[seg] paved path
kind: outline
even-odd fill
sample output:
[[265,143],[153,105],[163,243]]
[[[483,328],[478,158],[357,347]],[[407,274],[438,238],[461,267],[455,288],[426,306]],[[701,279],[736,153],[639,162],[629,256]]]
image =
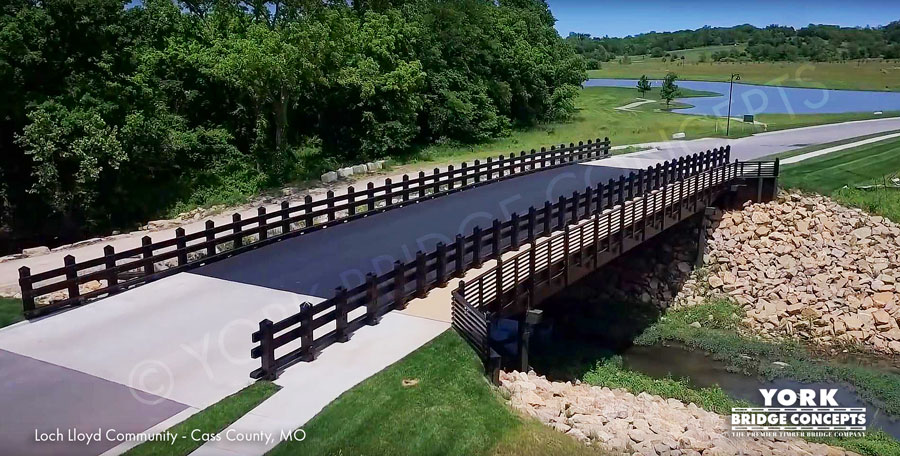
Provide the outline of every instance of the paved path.
[[[330,296],[336,285],[354,286],[362,281],[365,272],[387,270],[395,259],[408,260],[419,250],[431,249],[439,241],[450,242],[457,233],[469,233],[475,225],[487,226],[493,218],[508,219],[512,212],[524,213],[528,207],[616,177],[632,168],[643,168],[658,161],[719,146],[722,140],[655,143],[655,149],[591,163],[572,165],[473,189],[372,216],[264,247],[187,273],[178,274],[61,314],[0,329],[0,380],[4,381],[0,402],[0,422],[18,419],[24,398],[46,427],[104,427],[104,423],[132,421],[133,427],[160,428],[209,405],[251,383],[248,374],[258,363],[248,357],[251,333],[262,318],[276,320],[294,312],[302,301],[317,302]],[[301,391],[312,383],[335,386],[326,393],[289,398],[314,410],[323,401],[432,338],[443,327],[425,319],[412,320],[392,315],[383,328],[367,328],[347,344],[328,348],[356,360],[371,359],[375,364],[359,363],[361,369],[348,373],[320,368],[318,362],[289,369],[283,380],[287,386],[295,376]],[[900,128],[900,118],[763,134],[731,141],[734,157],[749,159],[808,145]],[[62,379],[76,378],[94,392],[84,395],[75,390],[57,397],[46,392],[57,387],[36,381],[40,368],[54,369]],[[368,353],[385,330],[398,345],[381,359]],[[316,412],[296,410],[298,415],[276,415],[263,409],[258,416],[295,425]],[[36,443],[26,449],[31,454],[60,454],[59,448]],[[90,446],[89,454],[100,454],[116,445],[113,441]],[[123,391],[136,400],[109,402]],[[21,439],[21,435],[0,435],[0,439]],[[26,358],[42,363],[29,367]]]

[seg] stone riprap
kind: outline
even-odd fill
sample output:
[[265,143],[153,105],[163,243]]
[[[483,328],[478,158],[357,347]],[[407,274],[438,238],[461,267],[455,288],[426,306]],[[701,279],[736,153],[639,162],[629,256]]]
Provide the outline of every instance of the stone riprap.
[[791,193],[767,204],[747,204],[742,210],[723,213],[715,226],[708,229],[708,245],[705,255],[708,272],[703,283],[686,283],[677,299],[680,304],[693,304],[702,300],[703,294],[719,293],[731,296],[746,312],[745,323],[761,333],[783,335],[823,345],[837,345],[849,342],[862,345],[883,353],[900,353],[900,307],[898,300],[900,293],[900,226],[882,217],[869,215],[860,210],[844,207],[825,197]]
[[757,438],[728,436],[729,429],[726,417],[674,399],[666,399],[643,392],[635,395],[621,389],[592,386],[583,383],[553,382],[532,372],[500,372],[501,392],[509,398],[509,403],[513,408],[579,440],[612,452],[647,456],[690,455],[800,455],[835,456],[856,454],[836,447],[808,442],[794,438]]

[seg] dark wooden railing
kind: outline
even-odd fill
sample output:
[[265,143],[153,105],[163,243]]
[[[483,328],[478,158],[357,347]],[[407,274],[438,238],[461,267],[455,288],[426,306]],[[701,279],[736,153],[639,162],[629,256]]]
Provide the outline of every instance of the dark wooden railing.
[[[46,314],[67,306],[81,304],[91,299],[110,295],[175,273],[223,259],[249,250],[331,226],[440,196],[530,173],[609,156],[611,143],[605,139],[544,148],[483,161],[477,160],[471,165],[464,162],[458,168],[450,165],[445,172],[435,168],[431,174],[420,172],[417,177],[404,176],[397,182],[387,179],[383,185],[377,186],[370,182],[362,191],[349,186],[346,194],[336,195],[330,190],[324,199],[314,201],[308,195],[302,204],[292,206],[282,201],[280,210],[267,213],[266,208],[259,208],[257,216],[244,219],[238,214],[233,214],[231,223],[218,226],[207,220],[204,230],[189,234],[182,228],[176,229],[172,238],[154,243],[145,235],[140,247],[117,252],[109,245],[104,248],[104,256],[80,262],[70,255],[65,257],[63,267],[33,274],[28,267],[19,268],[24,314],[30,318]],[[67,297],[42,305],[36,305],[39,297],[64,292]],[[103,280],[103,285],[87,291],[81,289],[86,283]],[[160,270],[158,263],[175,260],[174,266]]]
[[[603,215],[606,233],[622,233],[635,226],[635,221],[649,223],[647,215],[672,210],[672,205],[697,204],[701,197],[721,188],[741,173],[749,174],[752,169],[762,171],[769,164],[728,163],[730,148],[709,151],[662,164],[584,190],[554,202],[548,201],[540,208],[531,207],[526,214],[513,213],[507,221],[494,220],[488,228],[475,227],[469,236],[457,235],[454,242],[447,245],[440,243],[429,253],[417,252],[415,259],[406,263],[396,262],[392,271],[381,275],[368,275],[365,283],[352,289],[337,288],[333,297],[315,304],[304,303],[296,314],[277,322],[262,320],[251,338],[256,345],[250,355],[261,360],[261,367],[250,374],[254,378],[274,379],[282,369],[300,361],[312,361],[322,349],[336,342],[346,342],[361,326],[377,324],[382,315],[394,309],[403,309],[411,299],[424,297],[430,289],[447,284],[451,277],[462,277],[467,269],[481,267],[486,260],[500,260],[503,277],[512,276],[518,283],[528,270],[520,258],[512,263],[502,259],[503,253],[528,245],[534,245],[538,237],[545,237],[574,223]],[[536,270],[539,262],[555,262],[557,258],[532,256],[531,270]],[[481,303],[491,291],[482,291],[477,300],[467,304],[481,310]],[[650,201],[643,196],[652,194],[655,206],[646,204],[635,206],[635,202]],[[474,340],[484,337],[479,324],[472,331]],[[546,242],[558,243],[567,238],[554,236]],[[564,247],[583,250],[580,243]],[[482,290],[487,283],[486,279],[481,282]],[[553,253],[560,256],[558,247]]]
[[[520,315],[540,302],[616,257],[688,216],[700,212],[739,179],[745,182],[778,177],[778,160],[766,162],[739,162],[703,167],[704,171],[671,180],[664,179],[651,190],[640,192],[629,198],[618,192],[615,205],[608,200],[604,208],[596,208],[592,216],[577,223],[572,223],[548,237],[529,244],[527,249],[507,258],[502,258],[495,265],[468,282],[461,281],[451,295],[455,305],[466,307],[469,321],[474,314],[487,322],[488,329],[494,319],[515,314]],[[498,356],[481,328],[473,326],[453,313],[453,327],[466,339],[485,361]]]

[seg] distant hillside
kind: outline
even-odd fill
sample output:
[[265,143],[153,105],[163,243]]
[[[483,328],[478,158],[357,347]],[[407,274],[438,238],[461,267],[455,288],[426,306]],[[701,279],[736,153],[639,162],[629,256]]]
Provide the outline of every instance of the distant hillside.
[[[685,54],[686,60],[781,61],[793,61],[806,60],[819,62],[871,58],[900,59],[900,21],[895,21],[886,26],[873,28],[843,27],[828,25],[811,25],[798,29],[776,25],[760,28],[747,24],[725,28],[704,27],[699,29],[670,32],[653,32],[620,38],[596,37],[582,33],[571,33],[565,40],[575,47],[576,51],[587,59],[590,68],[598,68],[600,63],[624,56],[679,57]],[[686,50],[697,50],[693,54]]]

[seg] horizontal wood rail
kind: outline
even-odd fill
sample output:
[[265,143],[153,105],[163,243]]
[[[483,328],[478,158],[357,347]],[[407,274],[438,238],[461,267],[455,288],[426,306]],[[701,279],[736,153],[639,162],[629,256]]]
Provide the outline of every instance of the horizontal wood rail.
[[[738,162],[728,164],[730,148],[723,148],[674,160],[596,186],[555,201],[546,201],[542,207],[532,207],[524,214],[513,213],[507,221],[494,220],[489,228],[475,227],[469,236],[458,235],[452,244],[440,244],[431,252],[418,251],[414,260],[404,263],[396,261],[393,271],[379,275],[369,274],[365,283],[352,289],[337,288],[333,297],[315,304],[304,303],[297,313],[277,322],[263,320],[252,337],[251,357],[261,359],[261,366],[250,374],[252,378],[273,379],[285,368],[300,361],[312,361],[326,347],[336,342],[346,342],[361,326],[377,324],[382,315],[394,309],[403,309],[411,299],[423,297],[434,287],[446,285],[452,277],[462,277],[468,269],[481,266],[488,259],[498,260],[503,276],[506,281],[510,275],[518,284],[526,276],[523,262],[499,261],[504,253],[528,245],[535,245],[538,238],[547,238],[545,242],[559,243],[563,238],[549,235],[554,232],[583,226],[583,221],[594,218],[599,214],[613,214],[603,220],[615,227],[612,233],[622,233],[624,229],[634,229],[649,218],[643,214],[659,214],[661,209],[698,204],[706,195],[723,188],[740,173],[747,175],[771,172],[768,164],[748,166]],[[479,344],[486,334],[476,313],[458,323],[470,329],[471,343]],[[458,289],[461,304],[453,308],[457,315],[468,307],[484,313],[482,302],[489,292],[479,295],[471,302]],[[644,196],[661,193],[664,197],[654,196],[658,208],[649,205],[635,206],[635,202],[650,201]],[[581,244],[565,247],[580,249]],[[489,282],[486,275],[481,287]],[[554,257],[545,261],[559,261]],[[556,247],[553,254],[560,256]]]
[[[267,213],[266,208],[259,208],[257,216],[244,219],[238,214],[232,215],[232,222],[218,226],[208,220],[203,230],[186,235],[184,228],[176,229],[172,238],[156,242],[145,236],[140,247],[117,252],[109,245],[104,248],[104,256],[80,262],[70,255],[65,257],[63,267],[33,274],[28,267],[19,268],[19,279],[25,316],[31,318],[47,314],[68,306],[82,304],[89,300],[110,295],[179,272],[207,264],[269,244],[417,202],[531,173],[609,156],[610,143],[608,138],[530,151],[474,161],[471,165],[465,162],[458,167],[450,165],[445,172],[435,168],[431,174],[420,172],[415,176],[404,175],[398,182],[388,178],[383,185],[377,186],[370,182],[365,189],[356,190],[352,185],[343,196],[329,191],[324,199],[314,201],[309,195],[297,206],[282,201],[280,210]],[[66,298],[38,306],[37,301],[39,297],[64,291]],[[103,281],[102,286],[83,291],[84,285],[94,281]],[[161,270],[158,263],[174,260],[177,264]]]
[[[673,180],[664,176],[661,182],[651,175],[656,185],[651,189],[634,193],[631,198],[624,198],[621,192],[616,195],[616,203],[608,202],[603,208],[597,207],[588,218],[569,225],[547,237],[529,245],[527,250],[505,259],[468,282],[461,281],[452,294],[455,306],[464,304],[470,314],[482,316],[490,322],[496,318],[514,315],[519,317],[548,297],[618,256],[685,218],[703,210],[735,182],[778,177],[779,161],[721,163],[713,156],[713,167],[701,166],[702,172],[680,175]],[[453,326],[485,360],[490,356],[492,347],[483,330],[453,313]]]

